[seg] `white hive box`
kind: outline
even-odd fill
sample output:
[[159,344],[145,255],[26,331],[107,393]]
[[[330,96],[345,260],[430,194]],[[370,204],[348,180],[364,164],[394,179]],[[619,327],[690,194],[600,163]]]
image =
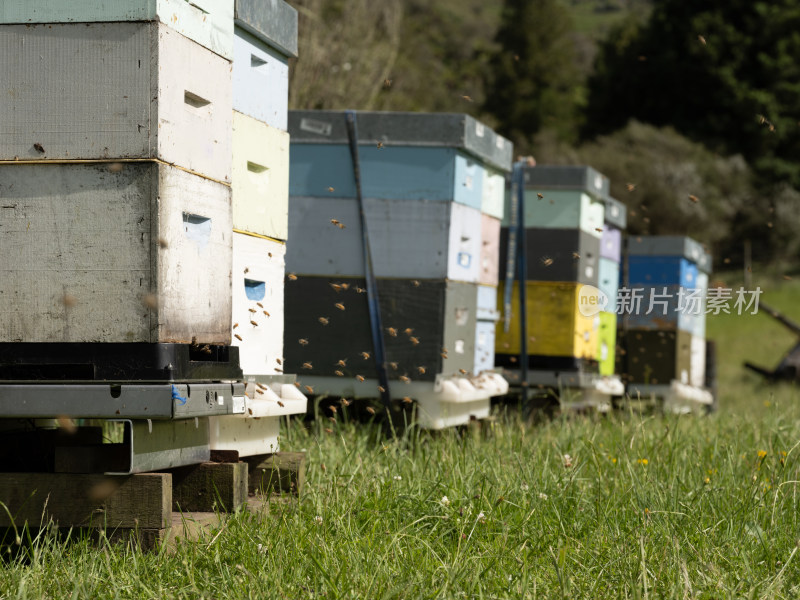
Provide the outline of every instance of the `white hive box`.
[[285,245],[272,240],[239,233],[233,233],[233,299],[232,324],[238,324],[232,331],[233,335],[232,343],[240,348],[240,365],[245,375],[269,375],[282,373],[282,366],[275,360],[283,358]]
[[6,24],[115,22],[126,21],[160,21],[186,37],[229,60],[233,59],[233,0],[17,0],[4,0],[0,5],[0,23]]
[[239,112],[233,112],[233,163],[232,176],[234,229],[285,240],[288,234],[289,166],[289,134]]
[[159,22],[32,25],[9,25],[0,27],[0,94],[5,99],[0,109],[0,160],[145,159],[156,158],[216,180],[230,182],[232,112],[231,63]]
[[231,242],[230,187],[171,167],[152,162],[126,163],[0,165],[0,255],[8,258],[0,263],[0,342],[190,342],[194,336],[199,343],[229,344],[231,311]]
[[287,131],[289,70],[288,59],[251,34],[238,27],[235,31],[234,46],[233,103],[234,109],[266,123],[283,131]]
[[234,73],[234,109],[279,129],[287,131],[289,57],[297,57],[297,38],[298,26],[297,11],[282,0],[235,0]]

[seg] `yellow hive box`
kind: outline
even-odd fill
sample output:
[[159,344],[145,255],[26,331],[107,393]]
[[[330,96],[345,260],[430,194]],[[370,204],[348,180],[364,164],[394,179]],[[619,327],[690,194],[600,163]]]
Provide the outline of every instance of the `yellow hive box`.
[[233,221],[234,229],[286,241],[288,236],[289,160],[289,134],[246,115],[233,111],[233,165],[232,169]]
[[[538,282],[526,281],[527,306],[528,355],[537,355],[573,357],[595,360],[597,356],[598,340],[598,321],[597,316],[590,317],[584,316],[578,311],[579,293],[582,284],[569,282]],[[520,311],[518,282],[514,282],[512,294],[512,317],[509,331],[505,333],[503,319],[498,321],[496,333],[496,352],[503,354],[518,354],[520,350],[520,335],[519,331]],[[505,282],[500,282],[498,289],[498,305],[502,307]]]

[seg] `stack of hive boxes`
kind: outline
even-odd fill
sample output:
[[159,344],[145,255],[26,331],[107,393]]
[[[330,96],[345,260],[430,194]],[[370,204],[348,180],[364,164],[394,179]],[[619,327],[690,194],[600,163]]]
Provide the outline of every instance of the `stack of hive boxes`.
[[[597,374],[599,316],[581,310],[581,290],[584,285],[598,287],[601,239],[604,228],[605,200],[608,196],[609,179],[588,166],[537,166],[524,168],[524,222],[526,253],[526,270],[524,277],[526,287],[528,368],[538,372],[574,372]],[[512,299],[512,318],[508,332],[500,322],[497,329],[497,364],[512,369],[518,368],[521,340],[518,283],[514,281]],[[510,198],[509,193],[501,238],[501,266],[506,262]],[[503,281],[499,287],[501,303],[507,282]]]
[[[492,337],[496,312],[497,257],[504,175],[510,169],[511,143],[467,115],[363,112],[357,114],[362,189],[374,272],[377,279],[390,379],[407,378],[430,386],[443,376],[475,375],[494,366]],[[362,358],[362,353],[373,353],[365,288],[365,268],[359,211],[345,113],[333,111],[291,111],[290,236],[312,242],[289,245],[286,268],[298,276],[286,286],[286,368],[301,370],[306,363],[303,381],[321,377],[342,378],[324,383],[330,393],[377,396],[374,360]],[[410,396],[412,388],[395,385],[391,395]],[[361,386],[352,383],[357,375],[367,380]]]
[[[711,257],[701,244],[687,237],[675,236],[629,237],[627,247],[627,273],[623,279],[625,287],[631,290],[631,297],[641,296],[641,306],[629,302],[622,315],[625,325],[625,354],[622,361],[627,382],[635,385],[635,390],[644,391],[649,386],[670,386],[673,381],[699,389],[705,385],[705,300],[708,288],[708,275],[711,269]],[[629,384],[629,392],[635,391]]]
[[289,59],[297,56],[297,11],[281,0],[235,0],[233,51],[233,151],[232,184],[233,198],[232,343],[239,347],[240,362],[247,383],[248,409],[244,417],[230,416],[212,419],[212,448],[237,449],[241,456],[278,451],[279,416],[306,412],[306,399],[283,374],[284,287],[286,244],[288,237],[289,168],[288,97]]
[[598,345],[598,353],[599,373],[604,376],[609,376],[615,373],[617,327],[617,296],[620,278],[620,270],[622,239],[622,232],[626,229],[627,219],[627,209],[625,205],[609,196],[605,201],[605,220],[600,242],[599,275],[599,289],[609,301],[599,314]]
[[3,205],[0,223],[0,253],[9,258],[0,265],[0,340],[13,342],[126,343],[134,342],[226,345],[230,344],[231,286],[231,63],[233,47],[233,2],[211,0],[181,1],[118,0],[99,3],[7,0],[0,7],[0,82],[4,99],[0,119],[0,161],[0,193]]

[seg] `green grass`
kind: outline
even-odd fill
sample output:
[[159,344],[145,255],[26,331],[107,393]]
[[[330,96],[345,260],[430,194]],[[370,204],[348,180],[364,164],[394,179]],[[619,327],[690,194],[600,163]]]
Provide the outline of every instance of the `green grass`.
[[[768,387],[738,366],[745,357],[772,367],[794,338],[766,317],[715,316],[708,331],[720,343],[722,399],[719,412],[707,418],[618,414],[605,418],[570,416],[532,426],[502,412],[481,431],[431,433],[410,429],[398,439],[383,440],[376,425],[320,422],[307,429],[295,422],[285,430],[284,450],[308,450],[308,486],[299,502],[272,503],[264,515],[239,514],[195,543],[181,543],[175,551],[142,555],[124,546],[97,548],[80,541],[64,545],[43,535],[26,560],[9,560],[0,578],[0,597],[201,598],[793,598],[800,596],[800,410],[793,385]],[[790,313],[800,285],[787,281],[765,293],[764,299]]]

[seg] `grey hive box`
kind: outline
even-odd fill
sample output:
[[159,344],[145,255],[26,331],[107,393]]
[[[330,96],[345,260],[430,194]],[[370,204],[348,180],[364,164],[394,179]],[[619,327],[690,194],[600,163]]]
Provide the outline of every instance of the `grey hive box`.
[[235,0],[234,11],[234,21],[236,26],[264,41],[285,57],[296,57],[298,53],[298,23],[297,10],[282,0]]
[[232,104],[231,63],[159,22],[120,22],[116,23],[77,23],[42,25],[7,25],[0,28],[0,90],[0,160],[158,159],[228,183],[231,175]]
[[632,256],[672,256],[683,257],[696,264],[698,269],[706,273],[710,273],[712,269],[712,257],[702,244],[688,237],[682,236],[629,236],[627,243],[627,253]]
[[627,226],[627,206],[618,200],[607,196],[604,200],[605,204],[605,223],[613,226],[620,230],[624,231]]
[[[357,118],[360,145],[376,146],[379,142],[386,146],[446,147],[459,149],[479,159],[485,163],[505,171],[510,171],[512,158],[512,144],[472,117],[464,114],[440,113],[371,112],[358,111]],[[348,144],[348,138],[345,117],[343,111],[310,111],[294,110],[289,112],[289,128],[293,144]]]
[[[38,164],[0,165],[0,256],[8,257],[0,263],[0,337],[1,342],[162,342],[230,344],[232,230],[229,187],[172,167],[151,163]],[[157,305],[144,299],[149,293],[157,296]]]
[[574,166],[536,165],[538,166],[525,168],[524,176],[527,189],[539,188],[553,190],[578,190],[583,191],[599,199],[606,199],[609,195],[609,180],[606,176],[589,166]]

